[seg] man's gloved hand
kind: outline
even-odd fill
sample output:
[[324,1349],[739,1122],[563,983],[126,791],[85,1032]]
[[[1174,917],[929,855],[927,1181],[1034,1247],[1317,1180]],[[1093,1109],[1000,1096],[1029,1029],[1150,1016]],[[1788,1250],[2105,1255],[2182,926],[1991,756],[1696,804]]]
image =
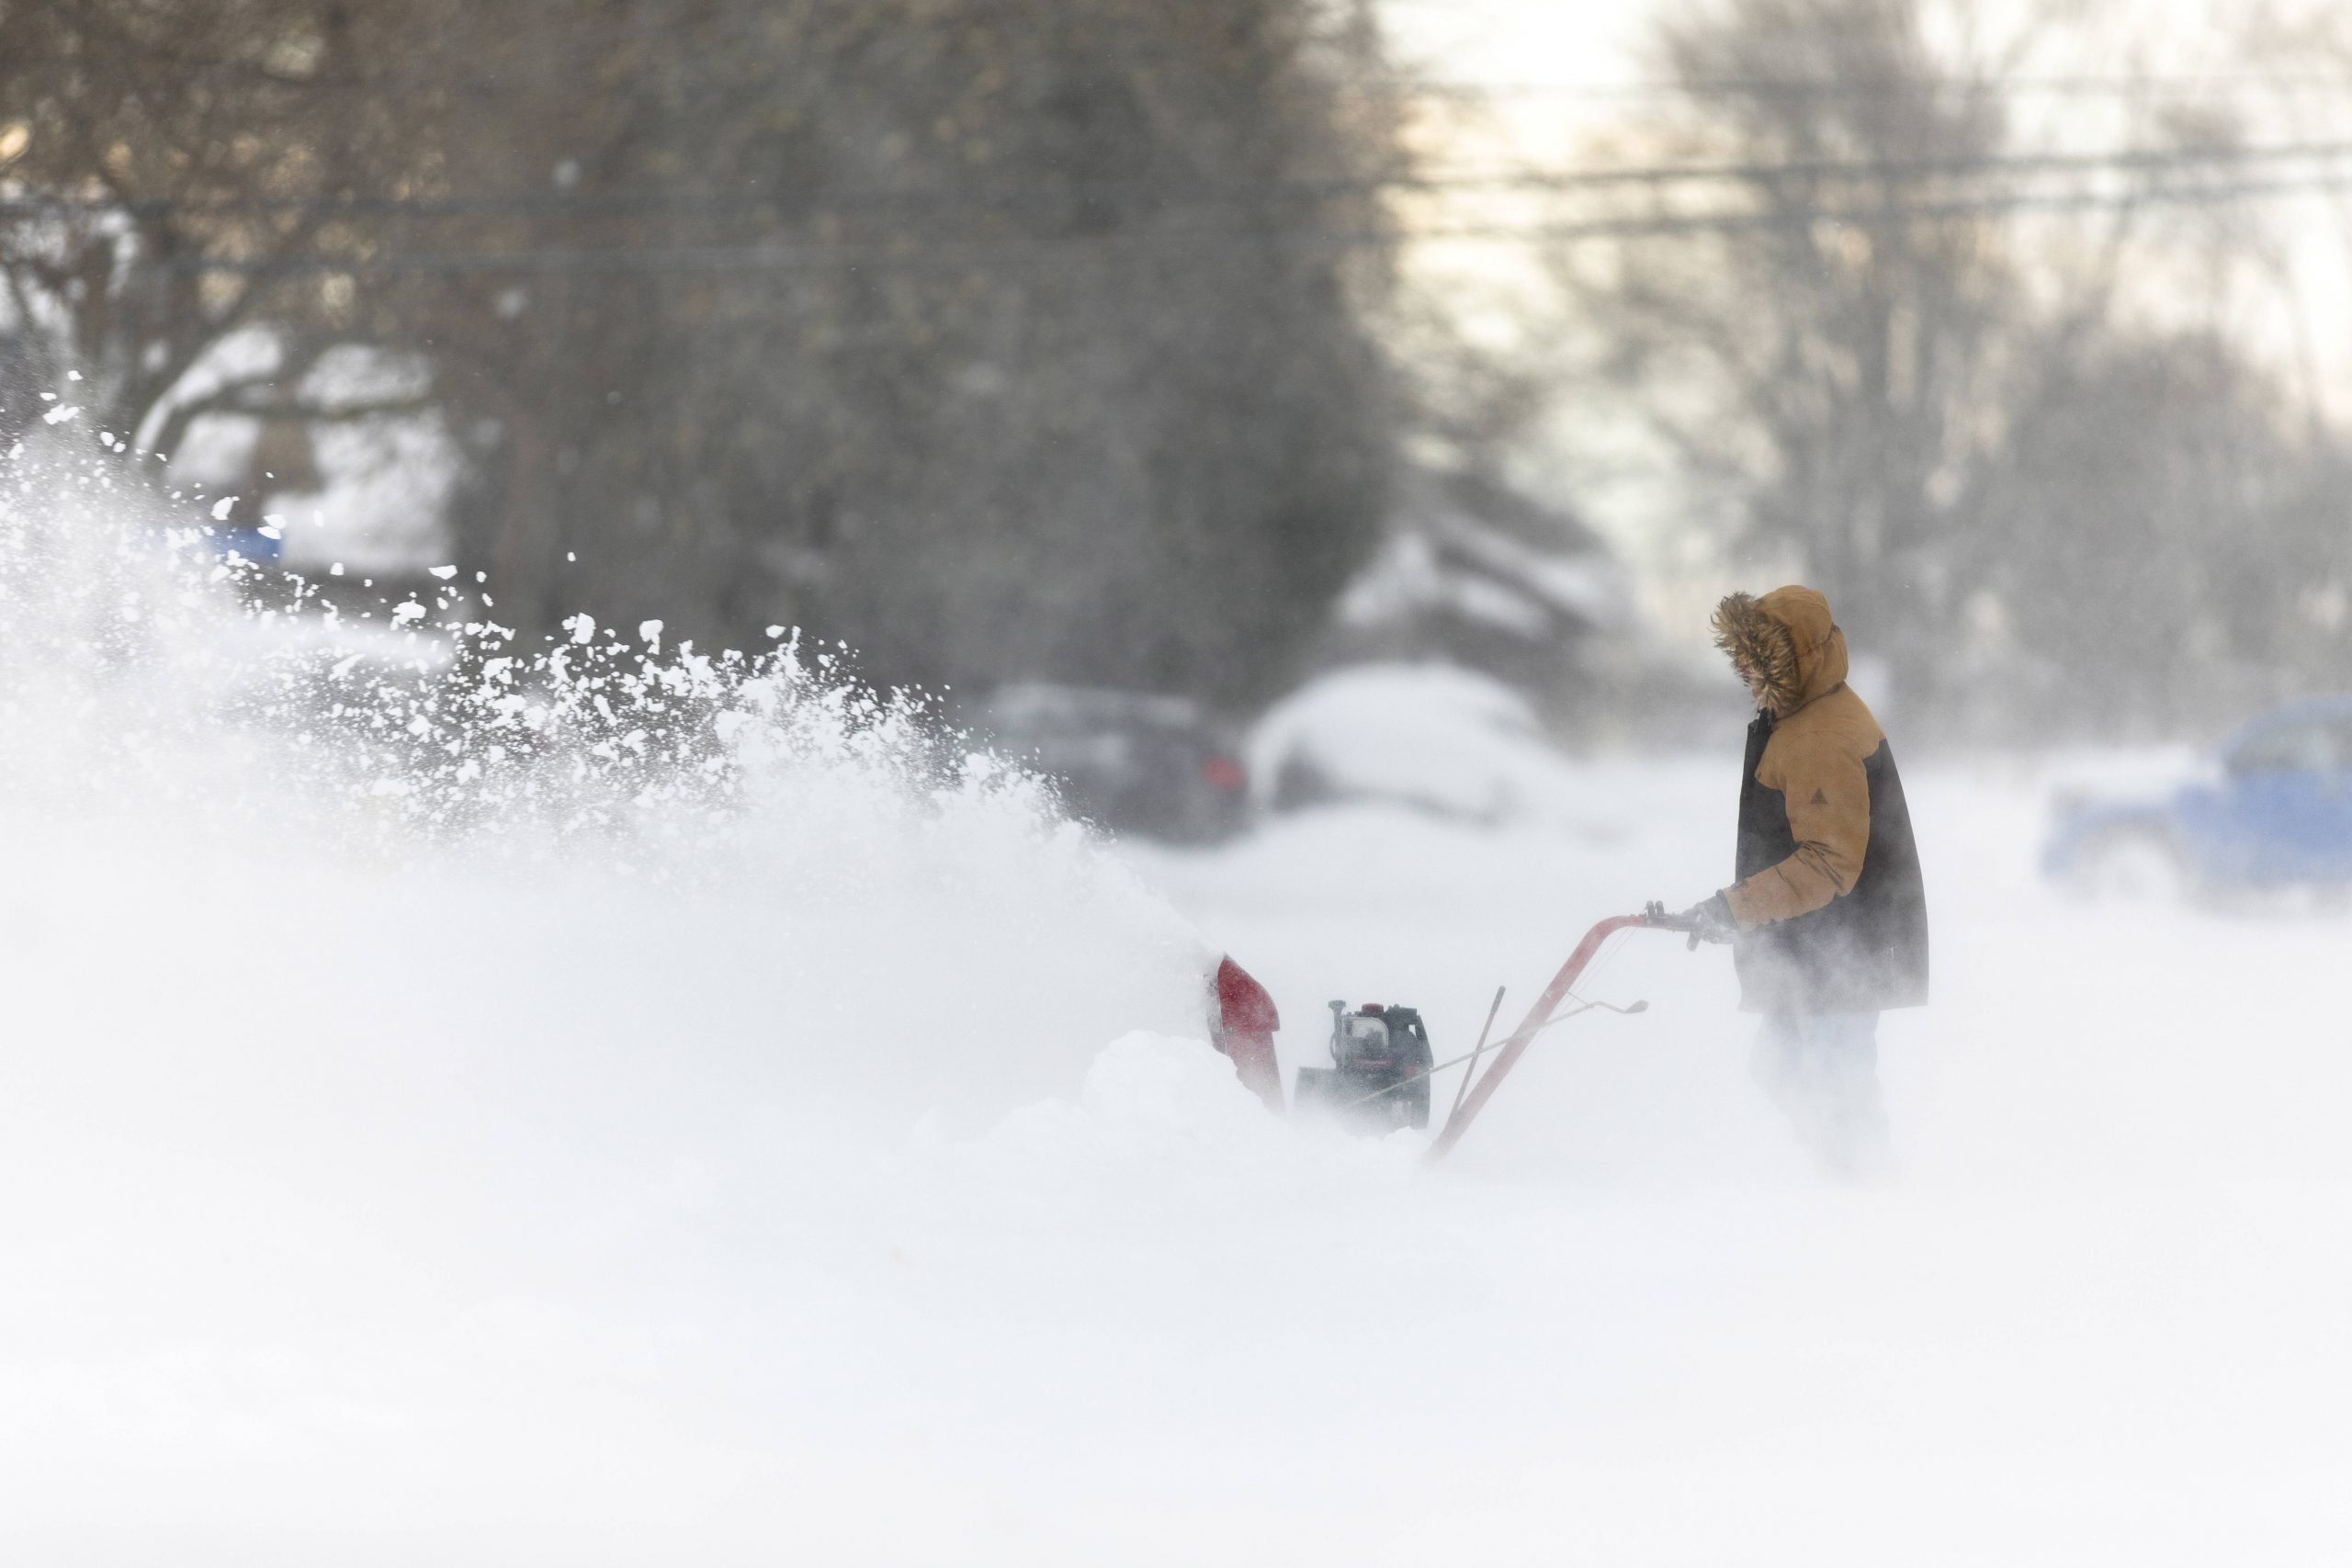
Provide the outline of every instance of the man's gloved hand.
[[1693,947],[1701,941],[1718,943],[1730,943],[1739,929],[1723,891],[1718,892],[1683,913],[1676,919],[1690,931]]

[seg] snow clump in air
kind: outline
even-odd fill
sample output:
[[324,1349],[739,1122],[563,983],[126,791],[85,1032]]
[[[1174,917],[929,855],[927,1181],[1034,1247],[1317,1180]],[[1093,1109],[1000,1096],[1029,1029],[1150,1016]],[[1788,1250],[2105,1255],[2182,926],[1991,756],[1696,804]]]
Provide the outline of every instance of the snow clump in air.
[[[759,653],[702,647],[647,617],[634,641],[582,612],[553,634],[523,634],[450,573],[394,602],[361,600],[244,558],[204,508],[178,511],[111,451],[92,457],[63,436],[0,463],[0,612],[13,656],[0,666],[1,801],[27,818],[69,823],[102,854],[132,843],[236,882],[272,856],[328,874],[376,866],[424,887],[458,877],[486,937],[550,880],[579,891],[570,908],[648,920],[652,888],[706,902],[663,917],[687,922],[684,939],[648,941],[641,971],[617,966],[566,982],[676,1015],[693,1011],[680,987],[744,993],[733,1031],[768,1041],[906,1112],[962,1104],[990,1115],[1070,1085],[1101,1044],[1138,1023],[1198,1033],[1204,946],[1188,926],[1063,811],[1049,783],[949,731],[922,694],[876,690],[853,678],[844,657],[786,636]],[[272,931],[270,969],[299,959],[303,933]],[[410,943],[396,932],[381,953],[388,985]],[[498,981],[523,1006],[532,977]]]

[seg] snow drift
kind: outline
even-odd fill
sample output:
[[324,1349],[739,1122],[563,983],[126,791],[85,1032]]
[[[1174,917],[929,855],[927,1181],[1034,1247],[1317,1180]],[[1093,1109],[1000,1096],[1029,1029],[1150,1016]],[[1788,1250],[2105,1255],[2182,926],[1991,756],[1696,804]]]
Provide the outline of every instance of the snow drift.
[[[160,504],[118,464],[19,447],[0,471],[1,816],[9,825],[10,1048],[0,1112],[1,1466],[12,1476],[0,1534],[17,1558],[262,1560],[319,1529],[364,1535],[429,1518],[426,1535],[490,1558],[511,1509],[544,1521],[545,1494],[480,1479],[498,1453],[541,1476],[648,1461],[604,1426],[607,1396],[675,1349],[695,1362],[718,1403],[815,1357],[832,1292],[786,1267],[803,1224],[862,1235],[874,1160],[1077,1087],[1103,1043],[1138,1027],[1199,1034],[1208,953],[1193,931],[1020,770],[956,745],[913,696],[866,692],[787,641],[757,657],[664,647],[657,624],[621,637],[578,617],[560,638],[522,642],[477,586],[343,615],[225,555],[209,511]],[[749,1314],[775,1287],[778,1318],[715,1331],[682,1301]],[[738,1352],[690,1345],[744,1332]]]
[[1708,891],[1729,859],[1730,761],[1579,763],[1508,832],[1388,806],[1306,810],[1215,853],[1125,852],[1166,897],[1058,818],[1036,785],[784,651],[732,660],[588,626],[517,649],[478,591],[357,626],[224,606],[203,513],[150,518],[107,468],[39,472],[20,459],[0,490],[0,785],[9,1038],[0,1076],[0,1556],[70,1563],[1156,1562],[2040,1564],[2333,1561],[2352,1542],[2346,1092],[2335,974],[2346,922],[2086,914],[2034,885],[2032,774],[1916,765],[1910,782],[1937,923],[1938,1003],[1883,1032],[1902,1180],[1861,1192],[1820,1185],[1751,1089],[1721,956],[1637,933],[1588,986],[1652,1010],[1547,1036],[1448,1168],[1425,1174],[1412,1143],[1294,1134],[1195,1043],[1205,928],[1250,964],[1286,1009],[1285,1059],[1312,1060],[1325,997],[1419,1004],[1444,1055],[1472,1037],[1498,980],[1526,995],[1595,916]]

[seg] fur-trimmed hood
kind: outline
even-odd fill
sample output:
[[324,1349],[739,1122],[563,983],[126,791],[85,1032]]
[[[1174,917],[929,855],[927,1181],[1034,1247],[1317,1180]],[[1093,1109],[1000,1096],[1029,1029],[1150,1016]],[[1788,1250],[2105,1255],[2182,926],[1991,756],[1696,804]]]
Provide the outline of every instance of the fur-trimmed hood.
[[1824,595],[1809,588],[1790,584],[1758,597],[1739,592],[1722,599],[1712,620],[1716,641],[1745,679],[1751,671],[1762,673],[1763,709],[1776,717],[1788,716],[1846,681],[1849,660],[1842,632],[1835,624]]

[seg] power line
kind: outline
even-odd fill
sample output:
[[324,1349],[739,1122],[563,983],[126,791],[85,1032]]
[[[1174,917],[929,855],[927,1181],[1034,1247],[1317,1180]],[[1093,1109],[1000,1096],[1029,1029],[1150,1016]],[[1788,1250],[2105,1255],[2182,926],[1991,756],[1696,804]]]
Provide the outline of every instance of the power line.
[[2352,188],[2352,173],[2279,179],[2151,186],[2126,192],[2007,193],[1873,205],[1637,216],[1545,225],[1465,225],[1407,231],[1391,230],[1251,231],[1204,230],[1019,236],[910,243],[678,246],[383,253],[368,255],[301,254],[235,258],[170,258],[152,264],[160,271],[251,276],[439,274],[476,275],[669,273],[741,274],[952,265],[978,254],[1030,249],[1118,244],[1157,250],[1204,244],[1249,244],[1272,249],[1349,249],[1456,241],[1554,243],[1795,229],[1825,223],[1883,228],[1958,217],[2126,209],[2143,207],[2209,205]]
[[1534,226],[1510,231],[1436,233],[1429,238],[1508,238],[1523,241],[1573,242],[1586,239],[1657,237],[1709,232],[1736,232],[1828,222],[1860,227],[1887,227],[1944,219],[2018,213],[2126,210],[2142,207],[2201,206],[2352,189],[2352,171],[2329,175],[2174,186],[2151,186],[2130,191],[2012,193],[1883,204],[1875,207],[1657,216]]
[[[1380,69],[1340,73],[1329,85],[1423,97],[1623,100],[1666,98],[1764,98],[1868,99],[1969,93],[2081,97],[2201,96],[2289,91],[2352,93],[2352,71],[2261,71],[2117,74],[2098,73],[2003,75],[1953,73],[1866,76],[1724,76],[1629,81],[1478,82],[1426,77],[1401,70]],[[84,54],[19,58],[6,62],[6,76],[89,76],[111,71],[186,80],[229,79],[287,92],[359,94],[414,93],[438,87],[485,94],[510,90],[508,78],[461,73],[396,72],[338,75],[282,71],[258,59],[168,56],[149,46]],[[561,40],[587,50],[611,46],[592,39],[583,44],[568,38]],[[723,39],[699,40],[715,49]]]
[[2085,152],[1960,155],[1862,160],[1813,160],[1662,165],[1606,170],[1528,171],[1487,179],[1459,180],[1438,178],[1427,183],[1434,188],[1480,185],[1566,188],[1636,184],[1804,182],[1871,183],[1984,174],[2023,174],[2109,169],[2140,171],[2221,164],[2303,161],[2352,155],[2352,141],[2333,141],[2235,146],[2130,148]]
[[1653,98],[1756,98],[1876,99],[1966,93],[2026,96],[2106,97],[2221,96],[2254,92],[2315,91],[2352,94],[2352,72],[2301,72],[2123,76],[2088,75],[2012,76],[1962,75],[1839,78],[1806,77],[1731,77],[1628,82],[1485,83],[1397,78],[1385,85],[1411,96],[1468,99],[1497,98],[1622,100]]
[[533,215],[586,218],[650,214],[731,213],[790,209],[812,213],[866,205],[982,205],[997,201],[1142,197],[1200,201],[1247,201],[1397,192],[1584,188],[1708,183],[1837,182],[1878,183],[1971,175],[2117,170],[2143,171],[2352,157],[2352,141],[2328,141],[2242,146],[2118,149],[2101,152],[1673,164],[1457,175],[1406,175],[1243,182],[1069,181],[1048,184],[827,191],[818,188],[731,192],[516,192],[462,197],[266,197],[132,198],[124,202],[40,195],[0,198],[0,216],[96,215],[142,218],[268,213],[319,217],[465,218]]

